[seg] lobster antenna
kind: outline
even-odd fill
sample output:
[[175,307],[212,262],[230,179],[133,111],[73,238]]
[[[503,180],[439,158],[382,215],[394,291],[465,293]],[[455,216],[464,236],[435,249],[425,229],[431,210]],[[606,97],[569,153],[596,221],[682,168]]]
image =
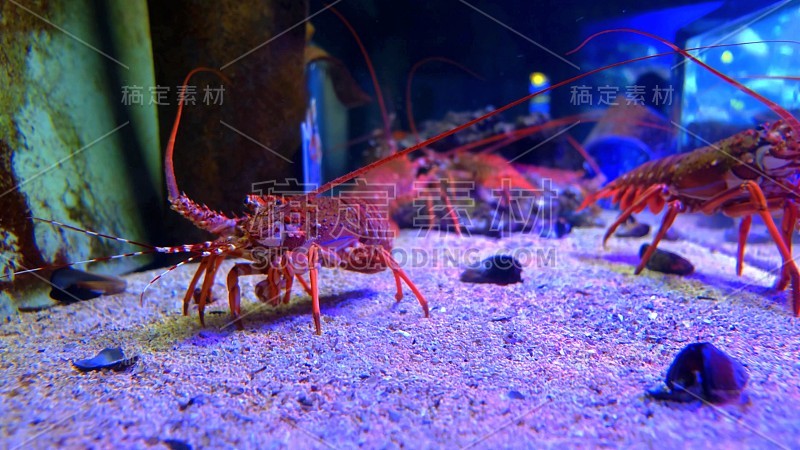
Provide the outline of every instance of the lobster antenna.
[[55,265],[51,265],[14,272],[10,275],[1,275],[0,279],[8,278],[24,274],[37,272],[45,270],[54,270],[79,265],[110,260],[156,253],[161,252],[158,247],[118,237],[80,228],[53,220],[30,217],[31,220],[42,222],[55,226],[83,233],[91,236],[114,240],[120,242],[142,247],[149,250],[144,251],[134,252],[74,262]]
[[396,144],[394,144],[391,135],[391,126],[387,110],[382,93],[372,61],[362,41],[354,28],[348,20],[335,8],[331,5],[328,9],[336,15],[341,22],[346,26],[350,33],[354,38],[365,60],[373,85],[383,121],[385,138],[387,142],[392,147],[392,151],[396,151]]
[[145,287],[140,294],[140,306],[143,305],[144,296],[147,290],[161,278],[168,273],[180,267],[203,256],[201,255],[197,255],[191,257],[172,266],[152,279],[148,283]]
[[800,81],[800,76],[776,75],[749,75],[751,76],[746,76],[740,77],[746,79],[774,79],[783,80]]
[[381,159],[326,183],[307,195],[313,196],[320,195],[336,186],[351,180],[387,162],[401,158],[410,153],[423,148],[472,126],[488,118],[520,105],[537,96],[608,69],[658,57],[675,54],[672,52],[665,52],[660,54],[649,55],[610,64],[575,76],[523,97],[449,130]]
[[148,250],[128,253],[104,257],[97,258],[74,262],[47,266],[24,270],[15,272],[10,275],[4,275],[0,276],[0,279],[6,278],[10,278],[10,276],[15,276],[47,270],[54,270],[69,267],[85,264],[96,262],[100,262],[148,254],[159,253],[158,249],[151,249],[153,250]]
[[[184,105],[185,89],[179,90],[179,100],[177,114],[169,138],[165,153],[165,174],[169,198],[170,202],[179,198],[180,194],[177,183],[174,171],[173,158],[175,143]],[[191,70],[185,78],[182,86],[186,87],[194,74],[202,72],[209,72],[214,73],[230,84],[228,77],[216,69],[201,66]]]
[[419,61],[412,66],[408,76],[406,87],[405,97],[407,118],[409,123],[409,126],[418,143],[420,140],[413,113],[411,94],[412,82],[416,71],[422,66],[427,63],[436,61],[446,63],[454,66],[480,80],[485,81],[484,78],[461,63],[445,57],[435,56],[431,57],[428,57]]
[[[320,195],[336,186],[351,180],[383,164],[393,160],[401,158],[410,153],[423,148],[472,126],[488,118],[522,104],[542,94],[603,71],[637,62],[687,51],[682,49],[673,51],[648,55],[614,63],[577,75],[525,96],[456,127],[381,159],[326,183],[307,195],[314,196]],[[782,40],[766,40],[743,43],[714,45],[700,48],[709,48],[744,45],[768,42],[800,43],[796,41]],[[789,115],[792,120],[797,120]],[[776,105],[780,111],[780,107]]]
[[[179,104],[175,120],[170,135],[165,153],[164,168],[170,206],[175,211],[182,215],[200,229],[217,234],[228,232],[236,226],[236,219],[231,219],[219,212],[213,210],[202,204],[198,204],[179,191],[174,171],[173,159],[175,143],[184,105],[185,90],[181,89],[179,97]],[[199,72],[210,72],[217,75],[226,82],[230,83],[229,79],[217,69],[203,67],[198,67],[189,72],[184,81],[183,86],[187,86],[192,76]]]
[[51,225],[87,234],[91,236],[109,239],[129,244],[153,250],[157,250],[155,246],[123,238],[80,228],[53,220],[37,218],[38,217],[30,217],[31,220],[47,223]]
[[580,50],[592,40],[601,35],[613,33],[632,33],[647,37],[656,40],[673,49],[674,51],[691,60],[743,92],[760,101],[772,110],[790,125],[796,136],[800,136],[800,122],[785,109],[773,101],[768,99],[760,94],[745,86],[741,83],[700,60],[685,49],[680,48],[675,44],[663,38],[653,34],[639,30],[624,28],[601,31],[590,36],[585,40],[575,49],[565,54],[568,55],[575,53]]

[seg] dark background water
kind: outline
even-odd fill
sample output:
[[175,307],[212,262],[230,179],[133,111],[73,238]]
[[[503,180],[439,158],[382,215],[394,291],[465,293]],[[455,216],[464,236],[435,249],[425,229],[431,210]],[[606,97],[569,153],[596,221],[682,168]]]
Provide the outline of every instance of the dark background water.
[[[577,55],[565,57],[565,53],[574,48],[591,33],[605,29],[623,27],[645,30],[682,44],[689,37],[766,7],[770,2],[748,1],[707,2],[685,1],[512,1],[492,2],[480,0],[460,1],[398,1],[376,2],[349,0],[336,3],[335,7],[354,25],[375,65],[379,82],[387,99],[388,109],[398,115],[402,128],[408,128],[404,112],[404,91],[407,74],[415,62],[431,56],[447,57],[464,65],[484,78],[480,81],[452,66],[431,64],[417,73],[414,80],[413,101],[418,120],[442,117],[447,111],[475,109],[490,105],[499,106],[528,94],[528,76],[535,71],[544,72],[552,80],[562,80],[603,64],[644,55],[635,53],[648,46],[663,52],[666,47],[629,35],[607,36]],[[351,35],[335,15],[324,12],[312,19],[316,32],[314,41],[340,59],[353,71],[361,86],[373,93],[363,57]],[[570,90],[562,89],[552,93],[552,114],[558,116],[571,112]],[[352,111],[354,122],[380,128],[380,115],[373,105]],[[309,11],[313,13],[330,4],[312,0]],[[650,63],[667,67],[675,63],[669,57]]]

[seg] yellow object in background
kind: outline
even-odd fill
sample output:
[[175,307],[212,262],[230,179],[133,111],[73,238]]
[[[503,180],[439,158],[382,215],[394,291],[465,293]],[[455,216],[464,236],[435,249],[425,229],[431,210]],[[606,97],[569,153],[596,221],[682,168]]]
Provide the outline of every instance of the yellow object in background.
[[530,76],[530,82],[532,87],[539,88],[543,87],[549,83],[548,78],[543,73],[539,72],[533,72]]
[[[531,114],[536,113],[541,113],[549,116],[550,108],[550,97],[549,93],[544,93],[533,98],[530,102],[529,111]],[[544,73],[538,72],[532,72],[529,78],[530,81],[529,92],[534,93],[550,86],[549,78]]]

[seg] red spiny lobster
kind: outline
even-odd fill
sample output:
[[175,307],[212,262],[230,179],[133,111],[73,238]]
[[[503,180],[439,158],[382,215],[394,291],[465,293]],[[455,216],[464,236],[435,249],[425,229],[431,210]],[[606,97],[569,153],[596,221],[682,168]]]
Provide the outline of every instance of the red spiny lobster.
[[[631,32],[658,40],[684,56],[694,61],[736,87],[766,104],[783,119],[765,124],[755,130],[747,130],[713,144],[683,154],[679,154],[648,162],[614,180],[599,191],[586,198],[581,207],[585,207],[601,198],[612,197],[613,203],[619,203],[622,212],[604,235],[604,244],[619,226],[633,214],[649,207],[655,214],[668,207],[659,230],[635,270],[636,275],[641,272],[679,213],[698,212],[709,214],[720,212],[732,217],[742,217],[739,232],[737,259],[737,274],[741,275],[746,241],[754,214],[758,214],[764,222],[782,257],[781,273],[775,288],[783,291],[791,279],[793,314],[800,316],[800,274],[791,254],[792,235],[800,215],[798,205],[800,190],[797,185],[797,175],[800,168],[800,122],[776,104],[705,64],[684,50],[656,36],[636,30],[610,30],[590,36],[576,51],[598,35],[613,32]],[[780,230],[771,217],[771,211],[783,211],[783,216]]]
[[[334,185],[329,185],[311,195],[284,196],[272,195],[249,195],[246,202],[249,210],[244,217],[233,219],[194,202],[179,191],[174,174],[172,158],[183,106],[181,102],[165,154],[165,168],[170,206],[200,228],[220,236],[217,240],[196,245],[162,249],[168,252],[187,251],[200,253],[201,261],[184,297],[184,314],[200,277],[204,277],[198,300],[200,320],[202,324],[205,302],[209,298],[211,286],[222,261],[228,257],[242,257],[254,262],[236,263],[227,276],[230,309],[234,321],[241,329],[239,276],[265,274],[268,278],[256,288],[260,300],[277,304],[281,288],[285,290],[284,302],[288,302],[294,277],[298,279],[312,297],[312,311],[316,334],[321,333],[317,275],[317,265],[336,267],[363,273],[374,273],[389,268],[394,273],[397,289],[396,300],[403,297],[401,280],[405,282],[416,296],[427,318],[429,314],[427,301],[389,253],[392,249],[391,232],[385,213],[380,207],[365,199],[350,197],[322,197],[318,195]],[[214,69],[197,68],[187,75],[184,85],[198,72],[220,73]],[[301,275],[309,271],[310,285],[306,284]]]
[[[594,69],[550,86],[334,180],[306,195],[286,197],[250,195],[247,200],[250,213],[241,218],[229,218],[193,201],[179,192],[173,171],[172,156],[182,109],[181,102],[164,159],[171,207],[203,229],[219,235],[216,240],[198,244],[169,247],[155,247],[93,232],[94,236],[116,239],[144,247],[144,251],[96,259],[95,261],[147,253],[194,253],[193,257],[167,270],[199,258],[200,263],[183,300],[185,314],[200,277],[205,276],[198,299],[201,324],[204,310],[217,271],[226,257],[243,257],[255,263],[237,263],[228,275],[229,304],[236,324],[241,328],[239,276],[265,273],[268,279],[259,284],[262,299],[276,304],[282,288],[287,300],[293,279],[297,278],[311,295],[316,333],[321,332],[317,279],[317,264],[368,273],[390,268],[395,276],[398,298],[402,295],[401,280],[409,285],[428,316],[427,301],[390,256],[391,242],[386,219],[369,201],[330,199],[318,197],[331,188],[472,126],[492,116],[525,103],[538,95],[608,69],[674,53],[667,52],[635,58]],[[800,315],[798,270],[791,258],[789,237],[800,215],[796,203],[800,194],[792,179],[800,152],[796,138],[800,132],[800,122],[778,106],[697,60],[682,49],[655,36],[635,30],[613,30],[639,33],[661,40],[673,49],[764,102],[784,119],[755,131],[746,131],[723,141],[717,146],[728,150],[730,156],[719,155],[713,146],[651,162],[620,178],[585,200],[584,207],[600,198],[612,196],[622,204],[624,211],[606,235],[606,239],[627,216],[648,206],[658,211],[668,204],[668,212],[653,243],[658,243],[678,213],[686,211],[720,212],[744,216],[740,230],[739,269],[752,214],[757,213],[763,218],[779,248],[784,264],[778,287],[784,287],[792,279],[795,314]],[[332,226],[333,212],[342,205],[359,219]],[[783,229],[778,230],[768,212],[784,209]],[[197,68],[188,75],[184,85],[194,73],[205,71],[220,73],[213,69]],[[309,271],[311,286],[299,275]],[[16,275],[45,269],[20,270]],[[77,229],[52,221],[48,222],[71,229]]]

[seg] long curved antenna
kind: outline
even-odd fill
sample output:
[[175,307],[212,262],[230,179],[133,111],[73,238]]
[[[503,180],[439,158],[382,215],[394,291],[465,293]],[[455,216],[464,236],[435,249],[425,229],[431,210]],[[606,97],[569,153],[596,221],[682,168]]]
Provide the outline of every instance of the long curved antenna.
[[795,136],[800,136],[800,121],[785,109],[775,102],[752,90],[736,80],[728,76],[697,58],[686,50],[679,47],[675,44],[659,36],[639,30],[623,28],[618,29],[606,30],[591,35],[576,48],[565,54],[568,55],[575,53],[580,50],[597,37],[605,34],[618,33],[631,33],[647,37],[658,41],[671,48],[676,52],[689,59],[743,92],[760,101],[772,110],[780,117],[787,122],[794,132]]
[[[215,234],[222,234],[235,227],[236,221],[219,212],[213,210],[204,205],[198,204],[179,191],[174,171],[173,159],[175,143],[184,105],[185,94],[184,90],[180,90],[178,108],[165,153],[164,168],[169,200],[171,208],[189,220],[197,227]],[[205,67],[198,67],[189,72],[182,86],[187,86],[193,75],[202,72],[212,72],[230,84],[229,79],[217,69]]]
[[371,78],[382,117],[386,142],[390,145],[393,153],[396,149],[396,145],[392,139],[391,130],[391,126],[387,109],[372,61],[362,41],[352,25],[336,8],[330,5],[329,10],[337,16],[342,23],[346,26],[350,33],[354,38],[365,60]]
[[446,57],[434,56],[432,57],[428,57],[419,61],[413,65],[409,72],[406,87],[405,98],[407,119],[409,123],[409,126],[417,142],[421,141],[420,140],[413,113],[411,94],[412,82],[416,71],[422,66],[430,62],[443,62],[454,66],[469,74],[477,79],[484,80],[484,78],[464,65]]

